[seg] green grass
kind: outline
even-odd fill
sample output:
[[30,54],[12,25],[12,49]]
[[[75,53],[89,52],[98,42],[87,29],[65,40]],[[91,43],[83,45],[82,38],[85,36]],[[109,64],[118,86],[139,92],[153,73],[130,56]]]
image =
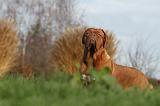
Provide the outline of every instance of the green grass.
[[124,91],[116,82],[113,78],[108,75],[103,75],[95,73],[91,74],[96,78],[96,81],[86,87],[82,85],[79,74],[75,74],[74,76],[70,76],[66,74],[62,73],[56,73],[47,78],[45,78],[41,76],[33,78],[27,79],[20,76],[8,76],[0,80],[0,106],[160,106],[160,88],[158,88],[154,90],[146,90],[142,91],[136,88],[131,89],[127,91]]

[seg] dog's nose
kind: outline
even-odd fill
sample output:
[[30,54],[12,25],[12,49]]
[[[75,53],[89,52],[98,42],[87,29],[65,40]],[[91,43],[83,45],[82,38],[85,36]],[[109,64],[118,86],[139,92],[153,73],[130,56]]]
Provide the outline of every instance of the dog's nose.
[[89,43],[89,48],[90,48],[95,45],[95,41],[94,40],[90,40]]
[[88,50],[91,50],[89,49],[95,45],[95,40],[93,39],[88,39],[88,40],[85,45],[86,48],[88,48]]
[[94,39],[91,39],[90,42],[90,44],[94,44],[95,43]]

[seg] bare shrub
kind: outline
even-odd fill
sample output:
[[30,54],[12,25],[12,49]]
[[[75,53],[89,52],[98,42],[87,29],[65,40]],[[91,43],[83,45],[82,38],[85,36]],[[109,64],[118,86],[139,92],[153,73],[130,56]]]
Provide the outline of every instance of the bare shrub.
[[147,40],[137,40],[136,38],[136,45],[132,46],[130,46],[130,48],[127,53],[128,59],[128,64],[129,62],[128,66],[129,65],[136,68],[140,70],[147,75],[150,76],[156,71],[158,67],[159,59],[155,53],[156,53],[155,48],[154,50],[152,45],[152,47],[147,46]]
[[14,23],[8,20],[0,20],[0,77],[7,73],[7,72],[12,70],[10,69],[15,65],[15,61],[17,54],[18,42],[17,31]]
[[49,69],[49,62],[48,64],[49,57],[49,53],[51,45],[51,39],[52,39],[51,35],[47,35],[49,34],[43,29],[42,29],[40,21],[36,21],[38,22],[33,26],[32,27],[30,31],[28,32],[28,36],[27,36],[25,44],[25,48],[20,48],[19,51],[20,55],[19,56],[18,63],[19,63],[16,68],[18,68],[14,71],[16,71],[27,77],[38,74],[46,74]]
[[[83,53],[82,37],[84,32],[86,28],[82,27],[77,27],[79,28],[69,28],[65,30],[65,32],[60,35],[55,41],[52,47],[51,56],[51,63],[54,69],[57,70],[62,70],[71,73],[75,72],[79,70],[79,65],[81,61]],[[106,31],[106,33],[109,38],[105,46],[106,49],[111,57],[114,57],[116,51],[117,45],[116,47],[117,42],[112,32]]]

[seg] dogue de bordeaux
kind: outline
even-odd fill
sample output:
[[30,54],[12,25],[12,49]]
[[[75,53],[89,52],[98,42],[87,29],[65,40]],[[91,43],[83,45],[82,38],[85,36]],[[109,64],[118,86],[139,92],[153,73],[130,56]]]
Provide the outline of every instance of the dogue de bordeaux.
[[134,86],[140,87],[138,88],[143,89],[147,88],[152,89],[153,87],[149,82],[146,76],[140,71],[135,68],[126,66],[119,65],[117,64],[111,59],[106,50],[104,47],[107,39],[108,39],[108,37],[103,29],[92,28],[88,28],[84,33],[83,35],[82,42],[84,46],[84,51],[81,66],[80,71],[82,75],[83,78],[84,76],[84,79],[90,77],[87,75],[89,75],[88,71],[87,71],[90,64],[90,59],[94,60],[93,61],[93,67],[98,71],[102,69],[107,67],[107,68],[111,69],[111,75],[116,78],[120,85],[126,89],[127,89]]

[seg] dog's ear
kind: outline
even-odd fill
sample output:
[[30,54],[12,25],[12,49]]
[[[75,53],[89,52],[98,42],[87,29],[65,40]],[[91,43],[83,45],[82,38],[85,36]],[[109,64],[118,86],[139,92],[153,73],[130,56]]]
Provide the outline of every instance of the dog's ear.
[[85,44],[86,42],[86,38],[85,31],[82,38],[82,44]]
[[108,38],[108,36],[107,36],[105,31],[102,29],[101,29],[104,34],[103,39],[103,48],[105,45],[106,41]]

